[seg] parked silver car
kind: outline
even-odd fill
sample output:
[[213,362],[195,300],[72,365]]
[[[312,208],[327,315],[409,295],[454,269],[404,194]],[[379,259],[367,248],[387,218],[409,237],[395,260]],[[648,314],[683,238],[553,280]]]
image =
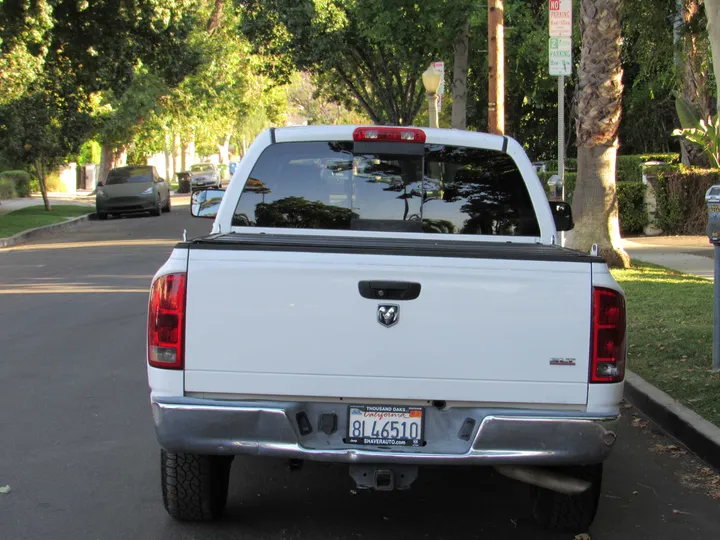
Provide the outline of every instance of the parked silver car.
[[212,163],[201,163],[190,166],[190,180],[192,189],[196,189],[206,187],[221,187],[221,181],[219,172],[216,166]]
[[158,216],[163,212],[171,211],[170,187],[166,180],[159,176],[156,169],[151,166],[126,166],[111,170],[105,183],[99,183],[96,194],[96,212],[99,219],[104,221],[110,215],[116,215],[128,213],[148,212],[152,215]]

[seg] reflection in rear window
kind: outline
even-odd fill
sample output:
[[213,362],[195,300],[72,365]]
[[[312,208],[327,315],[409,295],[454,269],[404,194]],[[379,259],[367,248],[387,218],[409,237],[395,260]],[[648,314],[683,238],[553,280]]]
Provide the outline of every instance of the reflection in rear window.
[[112,170],[108,175],[106,185],[133,183],[142,183],[153,182],[153,178],[152,169],[148,168],[123,168]]
[[253,169],[235,211],[233,225],[257,227],[389,231],[481,235],[539,236],[540,232],[532,203],[521,174],[510,156],[500,151],[439,145],[426,145],[424,155],[399,155],[371,153],[353,153],[353,142],[296,142],[271,145],[265,150]]

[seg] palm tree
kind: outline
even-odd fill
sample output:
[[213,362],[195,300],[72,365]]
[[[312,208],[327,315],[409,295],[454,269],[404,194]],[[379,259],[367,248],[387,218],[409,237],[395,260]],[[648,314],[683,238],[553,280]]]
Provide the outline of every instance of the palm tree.
[[630,261],[628,255],[620,246],[620,233],[616,190],[615,173],[618,139],[617,134],[620,121],[623,85],[620,56],[621,38],[620,10],[624,0],[581,0],[580,14],[582,45],[577,92],[577,119],[578,179],[573,198],[573,209],[575,216],[575,228],[567,237],[567,246],[587,252],[594,243],[598,244],[600,256],[612,267],[627,267]]

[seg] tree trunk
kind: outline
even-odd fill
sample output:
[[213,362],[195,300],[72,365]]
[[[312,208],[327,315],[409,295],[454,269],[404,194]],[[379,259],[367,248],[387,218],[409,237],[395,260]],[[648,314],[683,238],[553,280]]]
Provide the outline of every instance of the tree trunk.
[[168,182],[172,182],[171,160],[170,143],[169,139],[169,135],[166,130],[164,137],[164,148],[163,148],[165,167],[165,177]]
[[106,182],[108,173],[114,168],[126,165],[127,154],[126,151],[126,145],[121,145],[117,147],[111,146],[113,145],[103,144],[101,148],[101,159],[97,181],[105,183]]
[[101,145],[101,159],[97,179],[98,182],[106,183],[107,176],[113,167],[113,150],[112,146],[105,144]]
[[[711,115],[710,98],[708,90],[708,72],[702,68],[707,52],[700,44],[704,36],[695,35],[689,31],[689,25],[700,11],[698,0],[676,0],[678,10],[674,27],[674,37],[676,45],[676,66],[682,82],[681,88],[683,97],[698,108],[701,118],[706,119]],[[689,143],[686,139],[681,139],[681,149],[682,163],[689,166],[709,167],[710,163],[702,149],[696,145]],[[683,26],[685,26],[684,35],[682,32]]]
[[175,133],[173,139],[173,173],[175,176],[178,172],[182,172],[185,170],[182,165],[181,158],[181,146],[182,148],[180,134]]
[[193,132],[188,141],[183,141],[183,170],[185,170],[195,163],[195,137]]
[[575,216],[575,229],[567,235],[566,245],[575,249],[588,252],[594,243],[598,244],[599,252],[610,267],[627,267],[631,260],[621,247],[615,177],[615,169],[617,149],[617,134],[621,115],[622,95],[622,69],[620,59],[621,26],[620,15],[622,0],[582,0],[580,14],[582,44],[577,91],[577,123],[578,173],[577,184],[573,197],[573,209]]
[[581,146],[578,150],[578,181],[573,197],[573,209],[576,226],[568,235],[565,242],[574,248],[588,252],[593,244],[598,244],[599,254],[610,267],[629,267],[629,256],[621,249],[617,248],[621,239],[618,215],[615,174],[617,146],[613,145],[591,147]]
[[189,165],[187,161],[187,143],[181,138],[180,148],[181,170],[184,171],[188,170]]
[[212,35],[221,24],[223,11],[225,0],[215,0],[213,10],[207,24],[207,32]]
[[223,143],[218,145],[218,150],[220,162],[221,164],[225,164],[229,163],[229,149],[231,134],[226,134],[223,139]]
[[720,0],[705,0],[704,2],[707,19],[707,28],[712,50],[713,67],[717,88],[716,97],[717,95],[717,111],[720,112]]
[[455,129],[465,130],[467,126],[466,112],[467,102],[468,51],[469,47],[469,21],[460,30],[454,43],[454,49],[453,84],[452,88],[453,98],[451,127]]
[[43,156],[41,155],[39,159],[35,161],[35,166],[38,179],[40,185],[41,193],[44,205],[45,211],[51,211],[52,209],[48,196],[46,184],[46,169]]

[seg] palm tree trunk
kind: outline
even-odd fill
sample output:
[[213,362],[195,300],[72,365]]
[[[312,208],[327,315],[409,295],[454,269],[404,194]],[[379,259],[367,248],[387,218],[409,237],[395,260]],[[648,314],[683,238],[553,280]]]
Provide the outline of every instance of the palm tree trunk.
[[582,46],[577,93],[578,180],[573,199],[573,211],[575,215],[575,229],[567,235],[567,246],[588,252],[594,243],[598,245],[599,253],[610,267],[627,267],[630,262],[629,257],[620,244],[620,235],[616,189],[615,168],[618,142],[617,135],[621,115],[622,93],[622,70],[620,58],[621,25],[620,10],[624,0],[582,0],[580,14]]
[[454,58],[452,91],[453,95],[452,114],[451,127],[455,129],[465,130],[467,125],[466,113],[467,101],[468,52],[469,46],[469,22],[466,22],[458,33],[454,45],[455,54]]
[[707,20],[707,28],[710,40],[712,52],[713,66],[714,73],[717,87],[719,91],[716,92],[717,98],[717,111],[720,112],[720,0],[705,0],[704,3]]

